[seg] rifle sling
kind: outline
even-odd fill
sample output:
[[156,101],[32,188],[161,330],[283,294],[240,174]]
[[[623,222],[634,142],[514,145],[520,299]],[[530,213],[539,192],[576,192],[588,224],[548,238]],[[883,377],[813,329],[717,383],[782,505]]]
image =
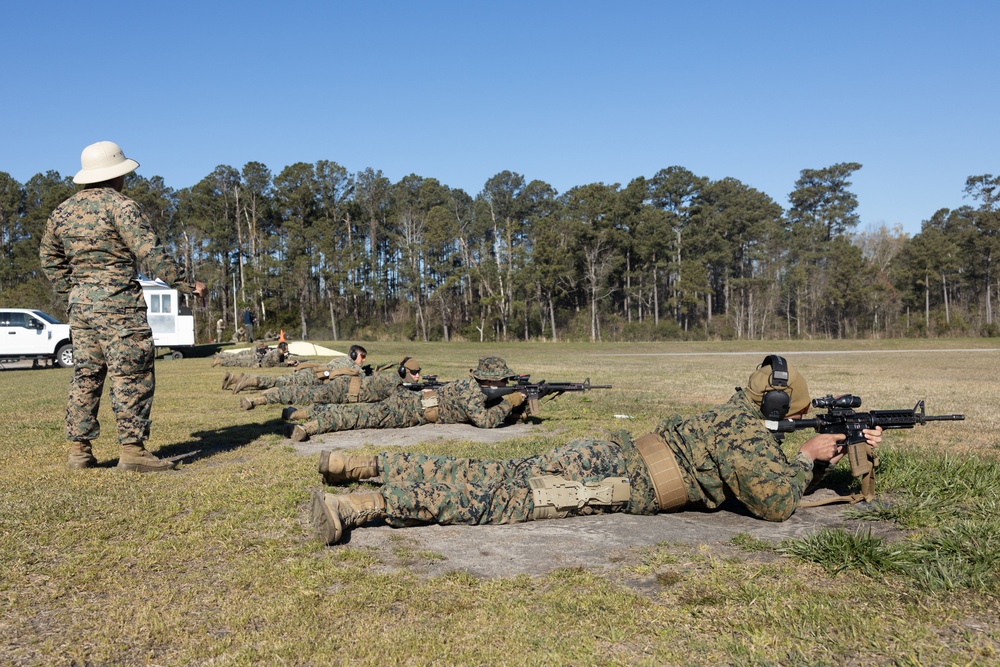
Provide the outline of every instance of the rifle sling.
[[688,502],[687,485],[684,480],[675,456],[663,438],[655,431],[636,438],[635,445],[649,472],[656,496],[660,512],[667,512],[678,509]]
[[800,501],[798,506],[806,508],[844,502],[851,504],[863,501],[871,502],[875,497],[875,480],[874,471],[878,464],[878,458],[874,452],[874,448],[864,443],[859,443],[858,445],[850,446],[848,452],[852,470],[860,479],[861,492],[848,495],[838,495],[820,500]]

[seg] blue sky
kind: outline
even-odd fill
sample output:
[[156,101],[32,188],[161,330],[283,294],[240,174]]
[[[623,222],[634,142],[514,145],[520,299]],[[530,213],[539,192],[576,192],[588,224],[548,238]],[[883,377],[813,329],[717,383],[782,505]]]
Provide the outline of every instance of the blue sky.
[[713,180],[733,176],[785,206],[801,171],[849,161],[864,165],[852,178],[863,228],[900,223],[912,235],[936,210],[974,203],[962,195],[966,177],[1000,172],[999,2],[749,2],[520,2],[178,2],[99,2],[16,2],[2,9],[6,99],[0,105],[0,168],[22,183],[47,170],[73,175],[83,146],[98,140],[118,141],[147,177],[160,174],[171,188],[190,187],[222,163],[240,168],[248,161],[264,162],[275,175],[293,162],[335,161],[353,173],[371,166],[394,181],[412,172],[477,195],[487,179],[506,169],[547,182],[560,192],[590,182],[622,184],[676,164]]

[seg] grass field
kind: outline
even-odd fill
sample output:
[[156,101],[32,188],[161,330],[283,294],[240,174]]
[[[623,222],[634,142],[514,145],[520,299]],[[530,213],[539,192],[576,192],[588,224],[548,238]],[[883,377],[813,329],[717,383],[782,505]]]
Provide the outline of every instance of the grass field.
[[[108,399],[101,410],[105,435],[94,444],[101,468],[67,471],[63,420],[69,369],[1,371],[0,432],[0,665],[258,665],[262,664],[549,665],[990,665],[1000,663],[1000,416],[1000,342],[993,340],[822,341],[611,345],[366,343],[373,361],[392,361],[407,353],[444,380],[463,376],[482,354],[501,354],[515,370],[541,379],[614,384],[614,390],[565,397],[546,405],[540,436],[503,445],[503,455],[518,456],[543,451],[576,437],[599,437],[624,425],[637,434],[648,432],[662,415],[691,413],[726,400],[767,352],[783,353],[807,377],[813,396],[850,392],[864,397],[863,409],[908,408],[923,398],[930,414],[965,413],[968,420],[891,432],[881,453],[880,494],[890,501],[848,511],[874,521],[896,523],[902,538],[892,541],[834,530],[779,544],[739,537],[723,555],[705,546],[662,545],[635,551],[615,573],[566,568],[545,576],[479,579],[459,571],[435,578],[379,570],[376,554],[347,545],[329,548],[313,540],[306,522],[308,492],[319,484],[315,460],[297,454],[281,436],[276,410],[238,411],[235,397],[218,389],[223,370],[204,359],[158,361],[152,450],[184,461],[177,473],[141,475],[114,470],[118,453]],[[497,457],[497,445],[444,441],[424,451]],[[630,587],[632,579],[653,574],[656,589]]]

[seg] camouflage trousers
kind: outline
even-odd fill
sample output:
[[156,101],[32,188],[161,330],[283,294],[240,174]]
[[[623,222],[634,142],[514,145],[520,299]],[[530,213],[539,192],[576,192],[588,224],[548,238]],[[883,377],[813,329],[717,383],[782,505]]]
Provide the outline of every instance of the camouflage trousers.
[[70,383],[66,422],[67,439],[71,441],[95,440],[100,434],[98,413],[106,377],[110,379],[110,398],[117,425],[118,439],[121,444],[144,443],[149,438],[151,409],[155,385],[154,367],[155,347],[144,309],[126,309],[118,313],[95,312],[89,307],[73,305],[70,312],[70,322],[74,351],[74,372]]
[[247,353],[245,354],[224,354],[220,355],[220,360],[219,365],[226,367],[235,367],[256,368],[260,367],[260,358],[254,353]]
[[255,376],[258,380],[258,388],[265,389],[270,388],[292,386],[312,386],[320,384],[315,372],[311,369],[301,369],[286,375],[274,376],[259,375]]
[[[386,522],[396,528],[426,523],[479,525],[516,523],[530,520],[534,507],[528,479],[544,475],[554,475],[586,483],[597,482],[609,477],[627,477],[626,466],[619,447],[614,443],[605,441],[579,440],[537,456],[508,460],[478,460],[407,453],[382,453],[377,456],[383,484],[381,490],[387,506]],[[584,507],[578,514],[589,514],[610,511],[609,507]]]
[[262,395],[269,404],[273,403],[294,405],[317,404],[342,404],[373,403],[385,400],[388,396],[380,387],[371,385],[371,383],[363,384],[355,401],[351,401],[349,397],[349,384],[345,382],[328,382],[320,385],[310,385],[300,384],[275,387],[265,390]]
[[321,405],[310,409],[310,415],[318,424],[317,433],[323,433],[347,430],[374,428],[404,428],[428,423],[422,414],[419,393],[400,389],[385,400],[374,403],[338,404]]

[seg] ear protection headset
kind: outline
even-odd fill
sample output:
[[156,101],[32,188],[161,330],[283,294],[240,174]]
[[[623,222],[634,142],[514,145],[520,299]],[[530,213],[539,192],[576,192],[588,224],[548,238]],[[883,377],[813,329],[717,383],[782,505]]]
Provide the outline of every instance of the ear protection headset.
[[761,404],[761,409],[765,419],[778,421],[784,418],[788,411],[790,403],[790,395],[783,389],[788,387],[789,376],[787,364],[783,357],[776,355],[770,355],[764,359],[761,366],[769,365],[772,369],[768,384],[769,390],[763,393]]
[[357,361],[358,355],[364,353],[367,357],[367,352],[362,346],[358,345],[352,345],[349,350],[349,356],[352,361]]
[[397,370],[400,378],[402,379],[406,379],[408,371],[405,367],[406,362],[412,358],[406,355],[400,362]]

